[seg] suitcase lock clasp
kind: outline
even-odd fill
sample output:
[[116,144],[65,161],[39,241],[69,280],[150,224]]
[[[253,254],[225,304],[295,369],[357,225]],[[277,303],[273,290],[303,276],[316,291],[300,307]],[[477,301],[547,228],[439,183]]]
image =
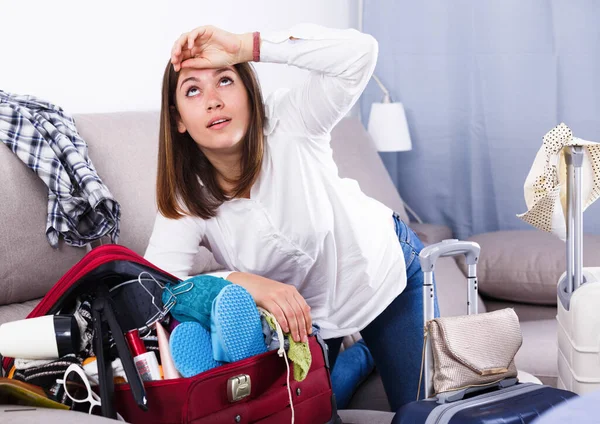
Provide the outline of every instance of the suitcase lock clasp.
[[227,389],[228,398],[230,402],[235,402],[240,400],[250,395],[251,391],[251,383],[250,376],[246,374],[242,374],[237,376],[232,377],[228,380]]

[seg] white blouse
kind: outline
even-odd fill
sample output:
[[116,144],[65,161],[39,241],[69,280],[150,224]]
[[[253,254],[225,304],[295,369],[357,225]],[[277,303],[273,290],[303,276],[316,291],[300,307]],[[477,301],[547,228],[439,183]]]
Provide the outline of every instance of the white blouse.
[[250,199],[233,199],[220,205],[216,217],[206,220],[192,216],[174,220],[158,214],[145,256],[147,260],[182,279],[187,278],[200,245],[206,246],[226,269],[255,274],[295,286],[310,306],[313,321],[319,325],[324,338],[341,337],[361,330],[379,315],[406,287],[405,258],[394,230],[391,209],[362,193],[356,180],[339,178],[330,143],[330,131],[348,113],[363,91],[375,68],[379,46],[372,36],[350,29],[331,29],[312,24],[301,24],[283,32],[261,34],[261,61],[287,64],[312,71],[308,78],[296,88],[277,90],[265,100],[266,114],[264,158],[261,171],[251,190]]

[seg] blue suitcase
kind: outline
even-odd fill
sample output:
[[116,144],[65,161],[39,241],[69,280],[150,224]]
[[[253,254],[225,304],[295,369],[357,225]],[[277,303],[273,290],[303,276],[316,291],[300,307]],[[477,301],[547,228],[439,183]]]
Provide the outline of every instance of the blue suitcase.
[[[492,424],[530,423],[545,411],[577,395],[571,392],[533,383],[519,384],[516,378],[504,380],[498,383],[476,388],[471,388],[444,393],[431,397],[433,390],[432,365],[433,357],[428,337],[425,348],[424,371],[425,399],[406,404],[397,411],[392,424],[467,424],[471,423]],[[477,313],[477,290],[476,269],[480,248],[477,243],[457,240],[446,240],[424,248],[420,254],[421,266],[424,273],[424,325],[433,318],[433,273],[436,260],[441,257],[465,254],[468,266],[468,285],[467,310],[468,314]]]
[[466,424],[470,423],[495,424],[529,423],[546,411],[576,395],[571,392],[533,383],[517,384],[510,387],[495,390],[458,401],[438,404],[436,398],[409,403],[398,410],[391,424]]

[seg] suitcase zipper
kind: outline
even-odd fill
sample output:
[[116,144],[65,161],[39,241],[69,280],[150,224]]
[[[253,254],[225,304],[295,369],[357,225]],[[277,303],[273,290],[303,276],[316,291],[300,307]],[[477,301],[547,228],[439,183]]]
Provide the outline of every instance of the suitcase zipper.
[[136,254],[131,254],[129,250],[119,245],[103,245],[91,251],[97,253],[84,258],[63,276],[52,289],[53,295],[45,298],[28,316],[27,318],[46,314],[54,307],[60,304],[68,294],[68,290],[72,284],[73,277],[77,276],[76,271],[83,276],[89,271],[89,268],[95,268],[103,264],[116,260],[129,260],[136,263],[148,266],[171,277],[176,281],[177,278],[159,269]]
[[[426,422],[426,424],[447,424],[457,412],[471,407],[489,403],[517,395],[522,394],[541,389],[546,386],[531,383],[525,383],[506,388],[498,392],[487,393],[466,401],[459,401],[442,405],[434,409],[436,412],[437,417],[431,415]],[[512,396],[506,396],[510,394]]]

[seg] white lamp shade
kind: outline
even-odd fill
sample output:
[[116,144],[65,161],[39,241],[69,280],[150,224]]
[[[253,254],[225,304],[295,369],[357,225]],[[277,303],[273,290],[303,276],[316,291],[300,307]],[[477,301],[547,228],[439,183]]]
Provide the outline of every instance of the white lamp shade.
[[401,103],[396,102],[394,103],[372,103],[368,125],[368,131],[372,138],[378,151],[386,152],[399,151],[408,151],[412,149],[412,145],[404,109]]

